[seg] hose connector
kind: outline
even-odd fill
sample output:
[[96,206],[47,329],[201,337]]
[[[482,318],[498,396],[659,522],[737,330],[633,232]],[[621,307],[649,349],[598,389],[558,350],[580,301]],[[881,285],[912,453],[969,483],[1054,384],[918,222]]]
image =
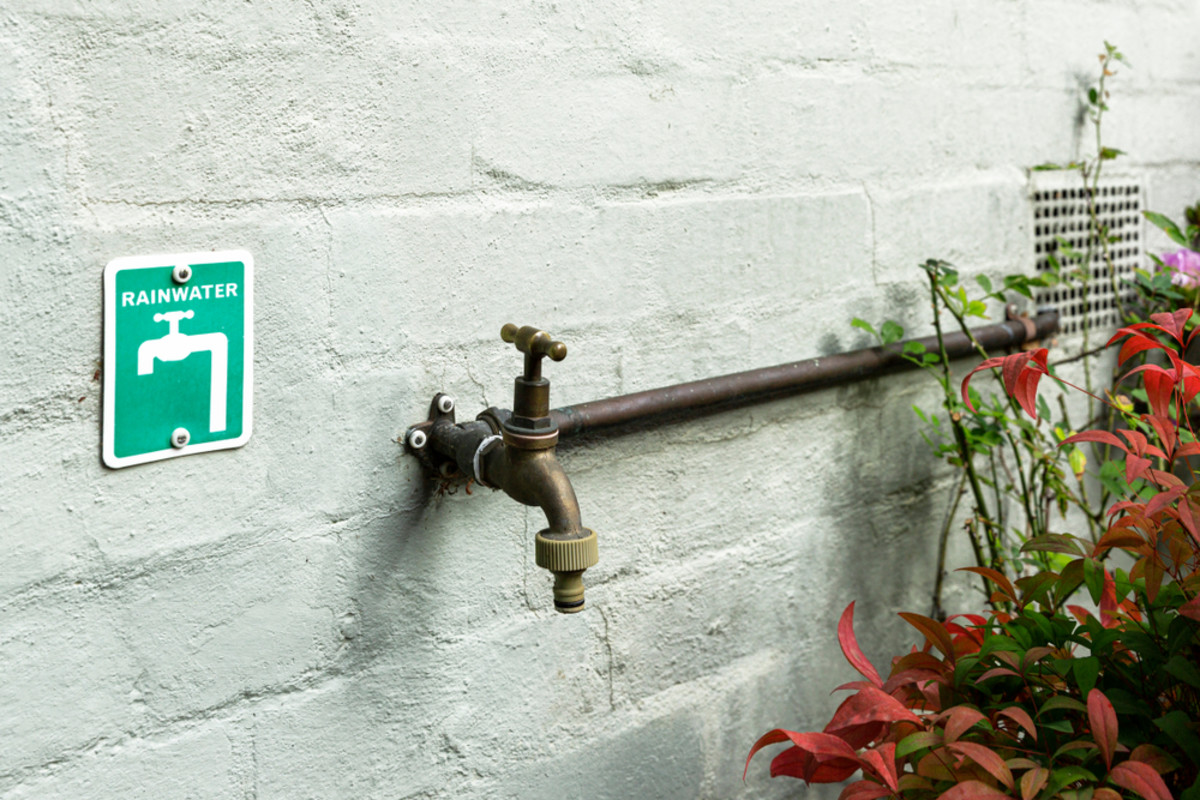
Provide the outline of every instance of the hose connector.
[[565,536],[553,533],[548,529],[540,530],[535,539],[535,560],[537,565],[554,573],[553,595],[556,610],[563,613],[574,613],[584,610],[585,606],[582,572],[598,563],[597,535],[590,529],[584,528],[578,536]]

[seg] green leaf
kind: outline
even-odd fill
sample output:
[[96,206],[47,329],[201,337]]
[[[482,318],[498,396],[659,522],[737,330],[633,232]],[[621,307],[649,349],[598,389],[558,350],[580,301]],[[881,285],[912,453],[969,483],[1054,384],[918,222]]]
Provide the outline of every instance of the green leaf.
[[1039,413],[1041,419],[1050,419],[1050,407],[1044,395],[1040,394],[1039,393],[1037,406]]
[[903,353],[910,355],[918,355],[926,353],[927,349],[925,345],[917,341],[907,341],[903,347]]
[[1185,236],[1173,222],[1165,216],[1156,212],[1146,211],[1142,211],[1145,218],[1161,229],[1176,243],[1184,247],[1189,247],[1189,242]]
[[1174,710],[1160,718],[1153,720],[1154,724],[1176,742],[1187,757],[1195,763],[1200,763],[1200,738],[1191,727],[1188,714],[1181,710]]
[[880,336],[882,343],[886,345],[898,341],[904,337],[904,328],[895,322],[888,320],[883,323],[880,330]]
[[1038,711],[1038,716],[1051,711],[1062,709],[1085,713],[1087,712],[1087,707],[1080,701],[1066,695],[1056,695],[1044,703]]
[[1085,554],[1080,548],[1075,537],[1069,535],[1049,533],[1029,539],[1021,548],[1021,552],[1039,551],[1054,552],[1077,556],[1081,556]]
[[1124,151],[1114,148],[1106,147],[1102,147],[1100,151],[1100,156],[1101,160],[1111,160],[1115,159],[1119,156],[1124,154]]
[[1033,295],[1029,285],[1031,283],[1027,277],[1018,275],[1011,275],[1004,278],[1004,285],[1006,290],[1016,292],[1032,300]]
[[976,280],[986,293],[991,294],[993,290],[992,284],[989,278],[985,275],[980,274],[976,276]]
[[1054,721],[1038,721],[1039,727],[1062,733],[1070,734],[1074,732],[1073,727],[1069,721],[1065,720],[1058,720]]
[[[1052,589],[1058,576],[1053,573],[1043,571],[1016,580],[1015,584],[1020,593],[1022,602],[1026,604],[1043,602],[1046,596]],[[1053,637],[1053,631],[1045,617],[1037,612],[1027,613],[1023,618],[1029,623],[1037,627],[1043,636],[1048,640]]]
[[1066,766],[1054,770],[1046,787],[1040,796],[1053,798],[1062,789],[1069,784],[1086,780],[1094,782],[1098,779],[1093,773],[1081,767],[1075,766]]
[[1102,464],[1099,474],[1099,479],[1106,490],[1111,494],[1119,498],[1125,496],[1129,489],[1125,476],[1123,462],[1114,460],[1107,460]]
[[942,743],[943,737],[938,733],[931,731],[918,731],[909,735],[900,741],[896,748],[895,757],[900,758],[922,749],[937,747]]
[[1086,697],[1095,685],[1100,669],[1100,663],[1098,658],[1094,656],[1073,659],[1072,669],[1081,694]]
[[876,338],[881,338],[873,325],[860,318],[856,317],[851,320],[851,326],[866,331]]
[[1089,103],[1093,105],[1097,105],[1099,101],[1099,97],[1097,89],[1094,87],[1088,89],[1088,99]]
[[1168,661],[1165,668],[1168,673],[1196,688],[1200,688],[1200,669],[1191,660],[1187,659],[1180,655],[1174,655]]
[[1094,558],[1085,558],[1083,566],[1084,581],[1087,587],[1093,603],[1099,604],[1102,595],[1104,584],[1104,570]]

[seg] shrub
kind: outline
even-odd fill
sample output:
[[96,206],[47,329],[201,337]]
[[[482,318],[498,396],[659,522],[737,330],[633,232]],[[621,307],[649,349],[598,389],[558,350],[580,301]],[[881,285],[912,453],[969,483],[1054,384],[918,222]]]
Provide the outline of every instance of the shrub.
[[[752,748],[745,766],[764,745],[792,742],[771,761],[771,776],[794,776],[810,783],[835,783],[863,773],[840,793],[843,800],[1019,797],[1023,800],[1114,800],[1126,792],[1151,800],[1200,800],[1200,485],[1188,485],[1176,472],[1192,473],[1187,458],[1200,455],[1200,446],[1184,412],[1200,390],[1200,371],[1181,357],[1196,332],[1186,334],[1191,308],[1122,328],[1109,344],[1121,341],[1120,364],[1141,353],[1160,353],[1160,364],[1148,362],[1129,371],[1143,382],[1150,412],[1138,416],[1113,405],[1112,410],[1126,426],[1115,431],[1087,431],[1067,438],[1063,443],[1096,442],[1121,455],[1129,493],[1109,508],[1107,529],[1096,544],[1067,534],[1048,533],[1028,541],[1023,549],[1067,556],[1061,570],[1045,569],[1014,581],[987,566],[967,567],[990,582],[992,610],[986,615],[959,615],[942,622],[914,613],[899,615],[923,635],[925,645],[895,658],[884,681],[858,646],[853,630],[853,602],[843,613],[837,634],[844,656],[863,678],[838,688],[853,691],[821,732],[768,731]],[[1007,393],[1035,418],[1038,381],[1049,372],[1045,350],[986,360],[962,382],[964,402],[971,377],[982,369],[999,369]],[[1084,587],[1098,609],[1098,615],[1067,601]],[[1133,562],[1127,571],[1108,564],[1113,551],[1125,552]]]

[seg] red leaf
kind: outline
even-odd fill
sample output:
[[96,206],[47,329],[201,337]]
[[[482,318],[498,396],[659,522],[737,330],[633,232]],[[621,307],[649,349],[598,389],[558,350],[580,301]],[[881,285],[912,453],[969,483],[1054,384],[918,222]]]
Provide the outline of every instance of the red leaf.
[[879,689],[867,687],[843,701],[824,730],[824,734],[840,735],[865,724],[907,721],[920,726],[922,721],[895,698]]
[[948,667],[946,663],[929,653],[918,650],[914,647],[912,652],[906,654],[893,662],[892,674],[897,674],[901,671],[912,669],[925,669],[945,674],[952,672]]
[[[1165,417],[1151,416],[1149,420],[1167,452],[1174,452],[1177,442],[1177,433],[1174,421]],[[1157,448],[1146,447],[1146,455],[1155,455],[1161,458],[1166,458],[1165,453]]]
[[985,671],[976,681],[977,685],[982,682],[998,676],[1007,676],[1020,677],[1020,674],[1014,670],[1002,667],[996,667]]
[[1186,323],[1192,315],[1192,308],[1184,308],[1171,312],[1161,312],[1150,315],[1152,322],[1182,345],[1184,341],[1184,330]]
[[1139,455],[1144,455],[1148,444],[1148,441],[1145,435],[1139,431],[1126,428],[1117,430],[1129,443],[1133,448],[1133,452]]
[[[952,621],[952,617],[943,622],[947,631],[951,636],[956,652],[961,655],[968,650],[972,652],[977,652],[983,642],[984,636],[982,631],[974,627],[966,627]],[[1000,591],[994,594],[1001,595]]]
[[1050,776],[1050,770],[1044,767],[1036,766],[1024,774],[1020,781],[1020,785],[1022,800],[1032,800],[1041,790],[1046,784]]
[[[1151,329],[1167,332],[1159,326],[1148,323],[1137,323],[1118,329],[1108,341],[1105,346],[1109,347],[1120,339],[1125,336],[1142,336],[1139,331]],[[1166,346],[1159,343],[1159,349],[1167,350]]]
[[855,603],[851,602],[843,612],[838,625],[838,638],[841,649],[848,662],[861,674],[877,687],[882,688],[883,683],[877,671],[862,652],[857,642],[853,629],[853,611]]
[[1145,545],[1145,541],[1139,533],[1124,526],[1118,528],[1115,524],[1105,533],[1097,543],[1093,555],[1114,547],[1123,548],[1137,548]]
[[844,788],[839,796],[838,800],[874,800],[891,794],[892,790],[885,786],[870,780],[861,780],[850,784]]
[[896,742],[889,742],[876,749],[865,751],[860,757],[865,766],[869,766],[874,774],[883,780],[893,792],[899,792],[898,779],[899,778],[895,760]]
[[986,717],[977,710],[969,707],[960,705],[952,708],[945,712],[947,719],[945,723],[945,739],[948,744],[954,742],[967,730]]
[[1119,786],[1135,793],[1148,800],[1171,800],[1171,794],[1159,774],[1148,764],[1127,760],[1113,767],[1109,776],[1110,780]]
[[1153,415],[1159,417],[1168,417],[1170,413],[1170,402],[1175,386],[1175,376],[1166,370],[1146,370],[1143,379],[1143,383]]
[[[1189,404],[1200,392],[1200,376],[1193,374],[1185,376],[1183,383],[1183,396],[1185,405]],[[1196,369],[1191,365],[1187,365],[1191,370]]]
[[981,575],[994,583],[1007,595],[1008,599],[1014,602],[1017,600],[1017,594],[1015,589],[1012,584],[1006,576],[996,570],[986,567],[980,567],[979,566],[962,568],[955,571],[969,571]]
[[1114,435],[1106,431],[1084,431],[1084,432],[1072,435],[1063,440],[1059,445],[1075,444],[1081,442],[1096,442],[1110,445],[1116,447],[1125,452],[1129,453],[1129,448]]
[[1191,505],[1190,499],[1186,498],[1177,506],[1180,521],[1183,526],[1196,542],[1200,546],[1200,521],[1197,520],[1194,510]]
[[1164,487],[1179,486],[1183,486],[1183,481],[1171,473],[1155,469],[1148,469],[1144,475],[1154,483]]
[[839,691],[858,690],[864,688],[874,686],[869,681],[855,680],[840,685],[834,688],[831,692],[831,694]]
[[1000,782],[1011,790],[1014,786],[1014,780],[1010,769],[1005,763],[1003,758],[989,748],[981,744],[969,742],[957,742],[947,746],[951,751],[968,757]]
[[838,783],[847,779],[860,768],[859,762],[838,758],[823,762],[817,760],[812,754],[797,746],[789,748],[778,755],[771,761],[770,772],[771,778],[783,775],[800,779],[810,784],[827,783]]
[[1130,454],[1126,459],[1126,482],[1131,483],[1136,479],[1141,477],[1152,464],[1151,460]]
[[1186,492],[1185,487],[1180,486],[1176,486],[1156,494],[1147,504],[1145,514],[1150,517],[1162,511],[1169,506],[1180,496]]
[[1200,443],[1196,442],[1189,442],[1183,444],[1175,451],[1174,456],[1178,458],[1200,455]]
[[747,758],[743,779],[744,779],[751,759],[763,747],[789,740],[799,749],[807,753],[818,763],[828,762],[837,759],[850,759],[857,766],[857,754],[848,744],[838,737],[823,733],[803,733],[778,729],[773,729],[762,736],[753,746]]
[[1198,594],[1179,608],[1180,615],[1196,621],[1200,621],[1200,594]]
[[1080,624],[1086,624],[1086,621],[1091,615],[1089,611],[1081,606],[1071,604],[1066,606],[1067,610],[1073,615]]
[[1036,400],[1037,385],[1042,374],[1047,372],[1046,360],[1048,351],[1044,348],[1032,352],[1024,351],[1000,358],[987,359],[965,376],[961,386],[963,401],[971,411],[975,411],[969,399],[968,384],[974,374],[984,369],[1001,368],[1006,394],[1015,398],[1024,410],[1033,418],[1037,419]]
[[949,634],[941,623],[925,616],[909,612],[900,612],[899,616],[921,632],[929,642],[938,648],[951,662],[955,661],[953,643]]
[[1036,405],[1037,387],[1042,375],[1046,373],[1045,364],[1046,349],[1042,349],[1034,353],[1034,361],[1040,361],[1042,369],[1028,367],[1019,374],[1015,387],[1006,387],[1022,408],[1030,417],[1036,420],[1038,418]]
[[941,673],[923,669],[910,669],[891,675],[883,687],[884,692],[891,694],[898,688],[914,684],[922,685],[932,681],[940,683],[947,683],[947,679]]
[[1011,706],[1000,711],[998,715],[1011,719],[1021,726],[1030,736],[1033,740],[1037,741],[1037,729],[1030,715],[1023,709],[1017,706]]
[[[968,390],[969,381],[975,373],[987,369],[1003,366],[1005,362],[1005,358],[996,357],[987,359],[981,363],[964,377],[961,386],[961,390],[963,401],[973,413],[975,410],[970,401]],[[1026,361],[1028,357],[1027,354],[1016,354],[1019,355],[1025,355]]]
[[1094,790],[1092,797],[1092,800],[1122,800],[1121,794],[1108,787],[1101,787]]
[[1002,377],[1005,389],[1008,394],[1012,395],[1020,377],[1032,355],[1028,352],[1022,352],[1003,358]]
[[1146,436],[1139,431],[1135,430],[1122,428],[1117,431],[1127,439],[1137,455],[1144,456],[1148,455],[1166,459],[1165,453],[1157,447],[1149,444]]
[[1009,796],[979,781],[969,780],[958,783],[948,790],[940,795],[937,800],[1010,800]]
[[1139,352],[1151,349],[1164,349],[1162,344],[1156,340],[1137,332],[1131,332],[1130,337],[1121,347],[1118,358],[1118,363],[1122,364],[1132,356]]
[[882,741],[888,733],[889,723],[880,722],[876,723],[867,723],[850,727],[836,732],[837,736],[842,739],[855,750],[862,748],[875,741]]
[[1020,669],[1022,673],[1025,673],[1031,665],[1036,663],[1048,655],[1054,652],[1055,648],[1047,646],[1033,647],[1026,651],[1021,658],[1021,665]]
[[1104,582],[1099,606],[1101,623],[1103,627],[1110,628],[1119,624],[1116,614],[1117,606],[1115,583],[1111,575],[1104,568]]
[[1166,752],[1152,744],[1144,743],[1135,747],[1130,754],[1130,760],[1145,763],[1152,767],[1160,774],[1166,774],[1178,766]]
[[1094,688],[1088,693],[1087,704],[1089,722],[1093,737],[1101,752],[1107,768],[1111,769],[1113,756],[1117,742],[1118,728],[1118,723],[1112,704],[1100,690]]

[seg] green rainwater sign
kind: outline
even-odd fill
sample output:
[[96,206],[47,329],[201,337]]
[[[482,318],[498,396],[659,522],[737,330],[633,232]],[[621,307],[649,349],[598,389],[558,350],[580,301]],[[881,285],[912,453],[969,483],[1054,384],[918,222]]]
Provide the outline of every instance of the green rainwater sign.
[[117,258],[108,264],[105,271],[105,315],[103,456],[106,466],[118,468],[171,457],[242,446],[251,435],[253,342],[253,266],[250,254],[243,251],[215,252]]

